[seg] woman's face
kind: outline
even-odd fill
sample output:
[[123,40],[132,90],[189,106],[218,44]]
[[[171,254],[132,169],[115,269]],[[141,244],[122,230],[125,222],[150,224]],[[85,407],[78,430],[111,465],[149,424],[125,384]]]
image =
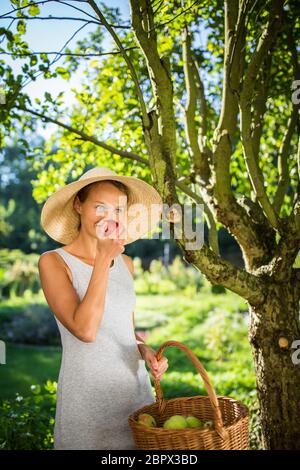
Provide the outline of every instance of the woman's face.
[[81,218],[81,230],[84,229],[91,237],[96,237],[96,226],[102,219],[118,222],[124,225],[125,224],[125,220],[127,208],[127,196],[125,194],[112,184],[108,182],[103,182],[103,183],[96,185],[91,188],[85,201],[81,203],[77,196],[75,200],[74,205]]

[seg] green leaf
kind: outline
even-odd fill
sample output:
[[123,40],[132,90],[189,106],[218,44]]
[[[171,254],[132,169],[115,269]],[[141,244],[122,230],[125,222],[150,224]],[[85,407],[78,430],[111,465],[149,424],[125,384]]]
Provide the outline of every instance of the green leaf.
[[32,16],[37,16],[40,12],[40,8],[35,4],[31,4],[28,10],[29,15]]
[[37,64],[37,57],[36,55],[32,55],[30,58],[30,65],[33,66]]
[[62,67],[57,67],[56,69],[56,73],[60,75],[61,77],[65,79],[69,79],[70,78],[70,74],[68,70]]
[[6,28],[1,27],[0,30],[0,36],[5,35],[7,37],[8,41],[13,42],[14,40],[14,36],[12,32],[8,30],[4,29]]
[[19,20],[17,24],[17,31],[22,35],[26,33],[26,25],[24,21],[25,20]]
[[44,94],[46,101],[52,102],[52,97],[50,93],[49,92],[45,92]]
[[41,61],[42,60],[45,62],[49,62],[49,59],[46,53],[44,53],[40,54]]

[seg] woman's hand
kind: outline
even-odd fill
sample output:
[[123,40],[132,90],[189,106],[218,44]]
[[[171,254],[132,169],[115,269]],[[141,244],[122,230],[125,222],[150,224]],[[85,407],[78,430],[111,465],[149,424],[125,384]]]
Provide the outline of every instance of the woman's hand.
[[125,250],[124,244],[125,240],[123,237],[124,235],[124,226],[121,224],[115,224],[114,229],[112,229],[112,223],[109,228],[109,221],[103,220],[96,225],[97,246],[97,251],[102,255],[106,256],[110,261],[120,254],[124,252]]
[[149,346],[145,344],[146,345],[139,345],[141,353],[142,356],[150,370],[154,378],[158,379],[160,380],[165,372],[168,368],[168,360],[166,357],[162,357],[159,361],[156,358],[155,351]]

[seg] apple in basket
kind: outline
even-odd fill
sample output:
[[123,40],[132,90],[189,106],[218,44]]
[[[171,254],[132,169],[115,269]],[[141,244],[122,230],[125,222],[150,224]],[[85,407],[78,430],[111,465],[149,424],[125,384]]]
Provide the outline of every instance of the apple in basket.
[[173,415],[164,422],[163,427],[165,429],[180,429],[187,428],[188,426],[188,424],[185,418],[186,417],[184,417],[180,415]]
[[186,416],[185,417],[185,418],[188,424],[188,427],[195,428],[209,428],[209,429],[213,428],[214,424],[213,421],[206,420],[202,420],[194,416],[190,415]]
[[192,415],[183,416],[179,415],[173,415],[163,423],[163,428],[168,429],[174,429],[197,428],[212,428],[213,426],[213,422],[211,421],[205,421],[198,418]]
[[185,417],[188,424],[188,427],[193,428],[200,428],[204,427],[205,423],[200,419],[194,416],[190,415]]
[[156,427],[156,422],[154,417],[149,414],[145,413],[140,413],[138,417],[138,422],[141,424],[143,424],[150,427]]

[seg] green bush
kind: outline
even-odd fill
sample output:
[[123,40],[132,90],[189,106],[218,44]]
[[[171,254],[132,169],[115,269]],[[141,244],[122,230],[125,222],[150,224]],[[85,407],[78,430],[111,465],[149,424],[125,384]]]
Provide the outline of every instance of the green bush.
[[[148,270],[143,270],[140,258],[134,258],[135,272],[135,289],[137,294],[165,294],[174,293],[180,291],[190,296],[195,296],[202,288],[205,282],[204,276],[194,267],[185,263],[179,255],[176,255],[171,264],[166,269],[161,260],[152,260]],[[14,297],[22,297],[29,298],[31,295],[39,292],[41,288],[38,267],[38,263],[39,255],[35,253],[27,254],[17,249],[13,250],[3,249],[0,252],[1,265],[0,263],[0,301]],[[210,286],[209,288],[216,291],[224,293],[226,291],[220,286]]]
[[192,266],[189,266],[183,262],[180,256],[175,256],[172,263],[166,269],[161,260],[152,260],[150,264],[149,269],[144,271],[142,268],[141,261],[138,257],[134,259],[135,269],[135,292],[140,295],[151,294],[155,295],[162,294],[168,294],[175,293],[179,291],[190,296],[195,296],[200,290],[203,285],[203,275]]
[[36,385],[32,385],[31,390],[31,395],[26,397],[16,394],[16,399],[3,400],[0,406],[0,449],[11,450],[45,450],[53,448],[53,432],[55,416],[55,407],[57,383],[48,380],[44,386]]
[[59,331],[53,315],[49,309],[48,305],[36,304],[29,304],[24,306],[21,311],[17,309],[12,311],[6,311],[3,309],[0,314],[0,321],[1,339],[10,342],[28,344],[57,345],[61,345]]
[[12,250],[6,249],[0,249],[0,256],[1,261],[0,268],[0,299],[5,299],[14,296],[23,296],[25,291],[28,290],[36,294],[40,288],[40,284],[38,266],[39,255],[34,253],[30,254],[26,254],[17,249]]

